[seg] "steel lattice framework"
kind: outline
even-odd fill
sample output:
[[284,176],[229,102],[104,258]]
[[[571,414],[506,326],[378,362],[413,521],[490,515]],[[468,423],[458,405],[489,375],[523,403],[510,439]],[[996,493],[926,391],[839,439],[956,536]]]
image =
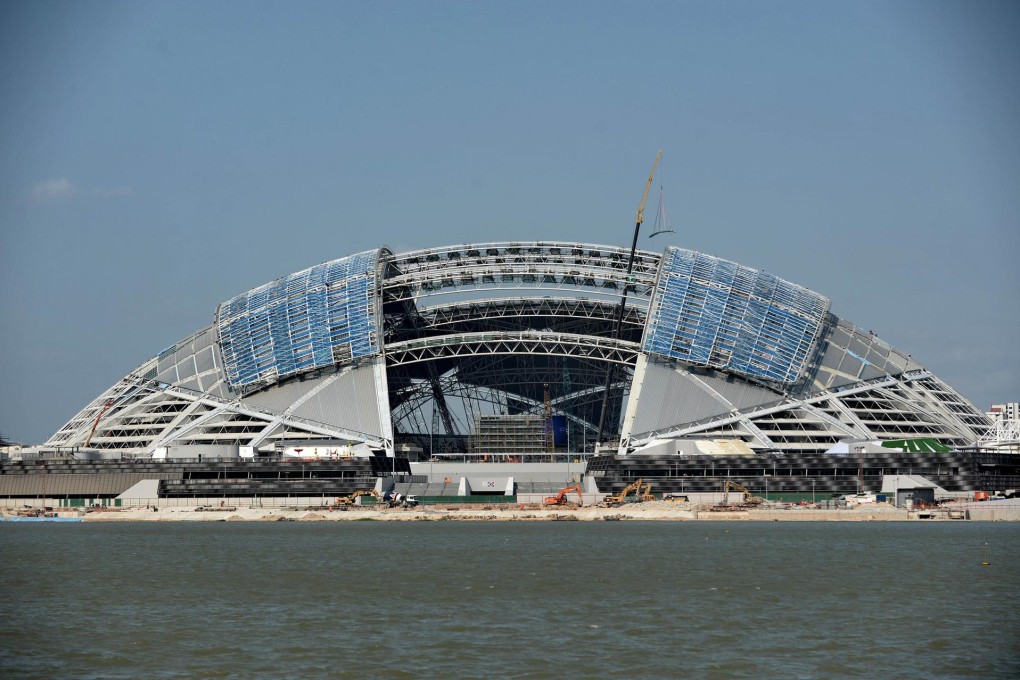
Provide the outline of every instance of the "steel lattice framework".
[[499,291],[509,297],[527,299],[536,291],[549,296],[551,291],[583,291],[590,295],[602,295],[611,299],[619,298],[626,283],[635,295],[635,304],[647,304],[657,274],[660,258],[657,253],[638,251],[629,282],[626,270],[629,251],[616,247],[581,244],[536,242],[532,243],[492,243],[421,250],[395,255],[389,262],[391,268],[382,288],[394,300],[410,298],[420,301],[424,297],[446,295],[467,289]]
[[704,254],[670,247],[666,249],[644,349],[691,365],[728,370],[752,378],[788,383],[797,381],[829,310],[829,299],[769,274]]
[[[990,431],[989,418],[915,360],[831,312],[828,298],[756,269],[692,251],[669,247],[662,254],[638,250],[628,276],[629,249],[585,243],[539,241],[468,244],[394,253],[384,247],[333,260],[278,279],[231,298],[218,307],[212,323],[146,361],[75,415],[48,443],[149,452],[163,446],[228,444],[263,449],[293,440],[342,439],[389,451],[406,442],[428,450],[438,437],[444,450],[464,449],[478,417],[552,414],[565,418],[572,441],[590,447],[605,404],[607,422],[623,449],[681,436],[738,437],[755,448],[793,452],[821,451],[844,438],[893,439],[923,435],[950,445],[972,444]],[[617,367],[607,391],[606,366]],[[615,320],[624,302],[619,336]]]
[[515,333],[505,332],[501,333],[475,333],[443,336],[395,343],[387,347],[386,357],[387,364],[391,366],[463,356],[486,356],[547,354],[552,356],[590,358],[633,366],[640,348],[635,343],[591,336],[536,332],[525,332]]

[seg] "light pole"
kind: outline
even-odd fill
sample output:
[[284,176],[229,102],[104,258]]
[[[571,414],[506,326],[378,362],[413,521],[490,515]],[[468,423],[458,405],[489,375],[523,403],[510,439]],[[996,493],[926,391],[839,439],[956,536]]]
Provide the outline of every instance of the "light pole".
[[816,501],[815,500],[815,480],[812,480],[812,501],[813,505]]

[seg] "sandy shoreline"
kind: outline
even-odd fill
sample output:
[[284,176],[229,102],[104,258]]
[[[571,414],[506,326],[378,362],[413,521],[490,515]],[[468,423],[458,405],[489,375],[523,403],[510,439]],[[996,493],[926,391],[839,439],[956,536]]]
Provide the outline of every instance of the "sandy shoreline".
[[[733,506],[725,508],[714,506],[652,501],[614,507],[596,506],[542,506],[535,504],[433,504],[411,508],[391,508],[384,506],[354,506],[343,509],[318,506],[297,505],[270,507],[245,505],[246,499],[237,499],[234,505],[177,506],[173,505],[83,509],[54,508],[56,518],[74,519],[85,522],[225,522],[322,521],[704,521],[993,521],[1020,522],[1020,499],[949,504],[935,509],[913,509],[897,508],[887,504],[865,504],[850,508],[829,508],[772,503],[758,506]],[[15,508],[0,509],[0,519],[9,519],[16,515]]]
[[326,521],[673,521],[903,521],[916,519],[916,513],[888,506],[875,506],[851,509],[767,508],[734,508],[722,511],[701,507],[679,506],[663,502],[649,502],[613,508],[594,506],[578,508],[490,505],[452,507],[437,505],[410,509],[370,507],[356,507],[343,510],[312,507],[292,507],[260,508],[238,507],[199,509],[188,507],[164,507],[154,510],[150,507],[125,508],[76,513],[58,513],[66,518],[79,516],[86,522],[219,522]]

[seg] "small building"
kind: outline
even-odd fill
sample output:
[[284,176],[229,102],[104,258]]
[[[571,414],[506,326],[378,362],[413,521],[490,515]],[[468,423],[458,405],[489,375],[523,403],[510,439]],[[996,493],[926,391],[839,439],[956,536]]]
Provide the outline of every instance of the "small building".
[[936,492],[940,496],[948,495],[948,492],[924,477],[916,475],[883,475],[882,480],[882,488],[881,493],[894,502],[895,507],[916,507],[920,505],[931,505],[935,503]]

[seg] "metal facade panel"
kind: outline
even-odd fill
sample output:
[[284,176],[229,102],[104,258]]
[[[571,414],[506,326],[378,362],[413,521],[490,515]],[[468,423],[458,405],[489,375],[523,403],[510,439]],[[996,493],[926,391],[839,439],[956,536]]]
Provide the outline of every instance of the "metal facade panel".
[[96,474],[80,473],[72,474],[0,475],[0,496],[18,496],[23,497],[44,495],[50,498],[68,495],[90,495],[95,496],[121,493],[143,479],[181,479],[181,472],[159,473],[154,471],[144,473],[106,473]]
[[177,386],[184,389],[196,392],[202,392],[202,386],[198,377],[192,377],[181,381],[180,381]]
[[211,324],[194,336],[193,345],[193,349],[196,353],[206,347],[210,347],[216,343],[216,330],[214,325]]
[[863,363],[857,358],[847,353],[842,358],[839,368],[839,372],[857,378],[861,370]]
[[869,345],[865,345],[865,338],[857,334],[851,342],[848,351],[859,357],[865,357],[868,352]]
[[160,363],[164,367],[153,377],[156,381],[172,385],[176,385],[178,382],[177,365],[174,363],[168,361],[164,364]]
[[840,321],[838,326],[833,332],[829,340],[831,343],[843,348],[848,347],[853,333],[853,327],[845,322]]
[[200,374],[212,370],[215,366],[215,359],[214,348],[210,346],[200,349],[195,357],[197,369]]
[[706,376],[700,378],[729,402],[738,410],[743,410],[782,400],[783,396],[765,388],[745,382],[739,379],[725,379],[718,377]]
[[176,385],[198,373],[202,373],[215,368],[213,354],[216,337],[215,327],[210,325],[164,350],[157,356],[157,371],[153,378],[157,381],[172,385]]
[[741,375],[788,384],[798,379],[813,348],[830,304],[828,298],[769,274],[697,252],[669,247],[664,253],[643,344],[643,350],[694,365],[727,370]]
[[727,413],[730,408],[710,394],[694,380],[665,365],[649,362],[641,387],[632,432],[638,434],[686,423]]
[[911,362],[907,357],[896,351],[892,351],[889,355],[888,360],[888,364],[890,367],[898,370],[889,372],[894,372],[904,371]]
[[898,375],[908,370],[923,368],[920,364],[894,349],[872,333],[864,330],[845,320],[838,320],[838,325],[828,338],[822,339],[824,350],[815,384],[825,388],[839,387],[861,380],[866,380],[887,375]]
[[183,381],[194,376],[197,372],[194,355],[190,355],[177,364],[178,379]]
[[869,380],[882,377],[888,373],[871,365],[865,367],[860,376],[860,380]]
[[386,395],[377,395],[373,365],[364,365],[344,374],[315,394],[293,411],[295,416],[378,437],[384,437],[380,425],[377,403],[380,398],[385,399]]
[[380,350],[376,303],[376,275],[379,251],[373,250],[332,261],[287,276],[221,303],[217,313],[217,326],[226,376],[232,386],[239,387],[272,383],[280,378],[376,354]]
[[205,379],[203,379],[203,391],[212,396],[224,399],[234,399],[237,395],[231,391],[229,387],[225,381],[220,381],[213,384],[205,384]]
[[330,376],[304,380],[298,380],[281,385],[277,385],[266,390],[244,397],[241,402],[250,407],[275,413],[283,413],[288,409],[300,398],[320,385],[320,384]]

